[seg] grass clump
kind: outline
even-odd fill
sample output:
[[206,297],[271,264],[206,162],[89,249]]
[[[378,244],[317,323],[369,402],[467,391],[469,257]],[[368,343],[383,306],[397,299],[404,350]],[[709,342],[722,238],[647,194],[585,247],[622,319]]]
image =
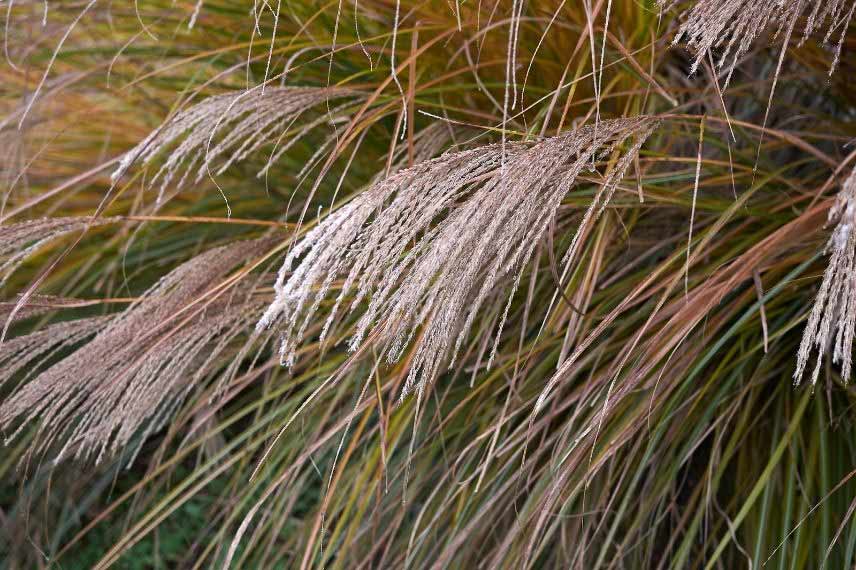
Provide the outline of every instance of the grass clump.
[[289,2],[165,1],[56,3],[18,0],[5,7],[0,123],[0,315],[0,430],[5,438],[0,464],[0,568],[40,568],[852,568],[856,551],[853,391],[849,382],[854,330],[854,124],[852,1],[681,1]]

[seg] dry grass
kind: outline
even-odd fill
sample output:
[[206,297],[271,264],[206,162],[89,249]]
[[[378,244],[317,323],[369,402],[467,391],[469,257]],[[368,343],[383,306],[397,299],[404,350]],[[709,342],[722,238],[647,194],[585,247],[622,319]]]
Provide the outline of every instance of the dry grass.
[[853,122],[854,1],[635,0],[428,2],[367,0],[318,3],[206,0],[66,3],[18,0],[4,5],[4,62],[0,68],[0,312],[5,324],[0,353],[0,475],[0,568],[819,568],[853,568],[856,553],[853,389],[849,385],[856,320]]

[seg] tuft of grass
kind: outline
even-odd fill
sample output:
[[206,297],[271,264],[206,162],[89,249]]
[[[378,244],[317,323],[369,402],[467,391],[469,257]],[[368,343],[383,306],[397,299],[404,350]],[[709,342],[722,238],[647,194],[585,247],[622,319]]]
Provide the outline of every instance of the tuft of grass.
[[856,562],[856,439],[850,371],[854,330],[854,124],[852,1],[566,0],[239,2],[223,0],[53,1],[17,0],[4,6],[0,101],[0,432],[0,569],[66,568],[852,568]]

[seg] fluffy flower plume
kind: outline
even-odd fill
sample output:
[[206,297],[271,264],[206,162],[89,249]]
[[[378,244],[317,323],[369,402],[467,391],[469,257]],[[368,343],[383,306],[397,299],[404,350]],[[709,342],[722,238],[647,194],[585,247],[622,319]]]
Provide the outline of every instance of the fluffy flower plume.
[[[265,145],[273,143],[275,147],[267,162],[258,175],[263,176],[274,162],[310,131],[322,124],[341,120],[347,108],[365,97],[357,91],[341,88],[279,87],[213,96],[190,108],[181,112],[152,133],[124,156],[119,166],[113,173],[113,181],[117,180],[126,173],[133,163],[148,164],[168,149],[172,149],[168,157],[150,181],[151,186],[160,182],[160,194],[179,176],[175,187],[180,187],[192,176],[195,183],[199,181],[207,174],[220,174],[233,164],[244,159]],[[297,127],[298,122],[316,108],[320,109]],[[331,106],[323,109],[325,103]]]
[[[344,278],[321,334],[322,341],[336,321],[341,304],[348,303],[352,312],[365,300],[366,305],[348,345],[354,351],[370,336],[390,363],[397,361],[414,337],[418,336],[401,397],[433,380],[444,364],[452,364],[480,309],[506,277],[514,282],[495,336],[497,343],[512,297],[535,246],[544,235],[561,202],[583,172],[591,169],[596,160],[611,157],[596,195],[584,215],[583,224],[603,211],[642,144],[657,126],[657,120],[643,117],[608,121],[530,144],[495,145],[447,154],[399,172],[379,182],[325,219],[288,253],[277,280],[275,299],[257,325],[261,328],[276,324],[282,328],[281,359],[291,365],[308,327],[336,279]],[[579,230],[566,256],[573,255],[579,244]]]
[[850,380],[853,340],[856,333],[856,283],[853,278],[856,273],[856,198],[856,169],[846,181],[829,213],[829,222],[838,223],[828,242],[824,253],[831,256],[804,333],[798,354],[798,362],[794,377],[796,384],[801,381],[812,352],[816,349],[818,353],[817,362],[811,375],[812,384],[817,382],[823,355],[833,346],[833,363],[841,363],[843,379]]
[[117,218],[103,218],[95,219],[83,217],[64,217],[60,218],[47,218],[32,220],[15,224],[0,225],[0,287],[8,278],[27,258],[49,242],[62,236],[91,227],[99,226],[116,222]]
[[[698,0],[684,15],[684,20],[674,40],[675,44],[683,40],[697,53],[692,72],[695,72],[702,60],[708,53],[717,54],[717,68],[727,68],[727,84],[739,59],[747,53],[755,39],[767,30],[772,29],[776,38],[783,39],[791,34],[798,18],[805,16],[802,42],[815,32],[825,30],[824,43],[835,42],[835,53],[831,71],[836,67],[846,31],[852,18],[856,4],[853,0]],[[682,4],[681,0],[657,0],[663,10]]]
[[[0,429],[7,431],[21,420],[41,419],[33,451],[47,449],[53,442],[62,441],[64,445],[59,457],[68,449],[81,458],[97,452],[99,460],[106,452],[116,452],[139,436],[144,438],[164,425],[189,392],[221,364],[216,359],[235,338],[245,333],[259,317],[265,305],[245,290],[229,291],[206,300],[198,300],[233,268],[264,248],[268,241],[257,240],[234,243],[200,254],[165,276],[138,301],[116,317],[99,317],[59,323],[0,345],[0,387],[21,372],[34,376],[0,405]],[[52,364],[59,354],[95,335],[92,339],[67,356]]]

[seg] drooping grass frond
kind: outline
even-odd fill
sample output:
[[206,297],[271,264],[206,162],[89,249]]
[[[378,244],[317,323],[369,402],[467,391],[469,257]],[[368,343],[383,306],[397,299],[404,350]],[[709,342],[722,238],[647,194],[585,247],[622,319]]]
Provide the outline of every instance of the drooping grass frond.
[[66,217],[62,218],[46,218],[27,221],[15,224],[0,225],[0,287],[9,277],[27,258],[49,242],[62,236],[91,227],[114,223],[117,219],[107,218]]
[[[159,197],[176,177],[180,176],[173,186],[181,188],[192,176],[195,183],[207,175],[221,174],[233,164],[246,158],[268,144],[276,144],[266,164],[258,174],[262,176],[279,157],[316,127],[342,119],[345,109],[365,97],[357,91],[343,88],[289,87],[273,87],[265,90],[257,89],[211,97],[192,107],[181,112],[154,131],[134,148],[126,153],[113,175],[114,181],[122,177],[135,162],[147,165],[170,148],[169,157],[148,182],[152,185],[160,182]],[[320,111],[303,123],[298,122],[317,107]],[[332,105],[329,109],[321,109],[324,103]]]
[[[563,197],[571,190],[581,173],[590,169],[594,161],[618,153],[610,163],[583,220],[599,217],[643,143],[659,122],[643,117],[608,121],[531,144],[494,145],[449,154],[402,171],[378,183],[329,216],[288,253],[276,283],[276,297],[257,326],[261,328],[276,324],[282,327],[281,359],[290,365],[308,327],[334,281],[344,275],[344,282],[321,335],[322,341],[336,318],[340,304],[350,302],[351,312],[366,298],[369,304],[348,344],[353,352],[370,336],[378,344],[389,362],[396,362],[413,337],[419,336],[401,398],[415,388],[421,390],[454,358],[486,299],[506,277],[514,278],[516,290],[521,270],[544,235]],[[580,235],[579,230],[567,255],[574,255]]]
[[828,222],[837,224],[823,252],[830,255],[827,267],[808,320],[799,349],[797,366],[793,376],[797,384],[801,382],[812,353],[817,350],[817,362],[811,374],[811,383],[816,384],[824,355],[832,348],[832,362],[841,364],[843,380],[849,381],[852,366],[853,340],[856,335],[856,267],[856,170],[854,170],[844,184],[829,212]]
[[0,385],[7,383],[19,373],[26,372],[30,375],[34,375],[38,370],[42,362],[63,349],[73,346],[88,337],[103,329],[109,322],[109,317],[94,317],[61,322],[49,326],[29,334],[6,340],[0,348],[0,361],[3,367],[0,377]]
[[40,419],[34,451],[44,450],[61,439],[64,446],[58,457],[73,449],[75,457],[113,453],[132,442],[134,437],[151,433],[160,428],[188,393],[218,365],[217,357],[233,339],[245,333],[262,312],[264,304],[245,290],[239,288],[204,297],[227,272],[263,249],[268,240],[238,242],[202,253],[169,273],[137,302],[108,322],[103,318],[62,323],[14,340],[0,347],[0,385],[22,370],[37,370],[47,350],[66,348],[92,333],[94,327],[103,327],[91,341],[41,372],[31,381],[25,383],[0,406],[0,429],[6,431],[22,419],[18,432],[30,421]]
[[[727,70],[726,86],[739,60],[746,54],[755,40],[769,29],[773,30],[775,38],[782,39],[789,35],[798,19],[805,16],[802,42],[817,31],[824,31],[823,42],[835,41],[835,53],[830,72],[837,66],[845,35],[856,8],[856,2],[847,0],[699,0],[683,15],[684,19],[674,39],[674,44],[683,40],[697,53],[692,69],[693,74],[708,53],[715,57],[718,68]],[[682,0],[657,0],[662,10],[671,9],[682,3]]]

